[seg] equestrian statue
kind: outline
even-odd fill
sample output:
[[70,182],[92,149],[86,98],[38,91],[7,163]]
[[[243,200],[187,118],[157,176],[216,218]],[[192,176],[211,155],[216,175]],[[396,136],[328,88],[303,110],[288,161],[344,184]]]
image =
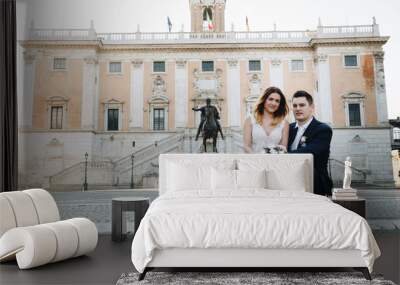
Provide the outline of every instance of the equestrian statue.
[[212,138],[213,140],[213,152],[218,152],[216,147],[218,132],[220,132],[222,140],[224,140],[223,133],[219,121],[220,118],[218,110],[215,106],[211,105],[211,99],[207,97],[206,101],[206,105],[200,108],[192,108],[193,111],[201,111],[201,119],[196,136],[195,140],[197,141],[201,132],[202,132],[204,151],[207,152],[206,143],[207,139]]

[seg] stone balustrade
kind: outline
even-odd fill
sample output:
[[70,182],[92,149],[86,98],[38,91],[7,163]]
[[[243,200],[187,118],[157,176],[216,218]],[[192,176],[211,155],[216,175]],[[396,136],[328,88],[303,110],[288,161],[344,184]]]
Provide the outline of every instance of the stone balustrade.
[[251,31],[247,32],[237,31],[224,32],[220,33],[212,32],[197,33],[187,32],[160,32],[144,33],[139,31],[132,33],[96,33],[95,28],[85,29],[41,29],[31,28],[29,33],[28,40],[41,40],[62,41],[83,40],[87,41],[100,40],[104,44],[173,44],[196,43],[260,43],[293,42],[308,43],[311,39],[326,38],[361,37],[370,37],[379,36],[379,28],[377,24],[371,25],[335,26],[318,26],[317,31]]

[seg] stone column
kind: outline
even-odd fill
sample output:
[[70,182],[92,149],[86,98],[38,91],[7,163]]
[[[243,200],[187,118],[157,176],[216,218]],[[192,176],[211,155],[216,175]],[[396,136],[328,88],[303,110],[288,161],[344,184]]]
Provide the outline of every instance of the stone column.
[[97,107],[96,84],[97,86],[97,59],[93,57],[89,57],[84,59],[83,77],[83,89],[81,111],[81,129],[91,130],[95,129],[95,114],[96,114],[95,110]]
[[23,112],[19,112],[19,121],[22,123],[18,124],[24,129],[31,129],[32,127],[33,111],[34,97],[35,81],[36,55],[29,52],[24,52],[24,78],[23,93],[23,97],[21,102],[19,102],[21,107],[18,109]]
[[314,60],[316,68],[316,75],[318,83],[317,94],[315,102],[317,115],[318,113],[321,121],[331,125],[333,124],[332,111],[331,81],[330,74],[329,56],[325,54],[318,54]]
[[375,85],[376,103],[377,111],[378,125],[387,125],[388,123],[387,98],[386,100],[385,76],[384,71],[384,52],[376,52],[374,54]]
[[131,76],[130,99],[130,106],[129,127],[130,129],[139,128],[144,128],[143,116],[144,112],[143,111],[143,104],[144,92],[143,88],[144,80],[144,70],[143,61],[139,60],[134,60],[136,61],[132,61],[131,72]]
[[175,68],[175,128],[183,128],[187,127],[188,121],[188,75],[187,62],[183,60],[177,60]]
[[240,127],[241,115],[240,87],[240,68],[239,64],[237,60],[228,60],[227,88],[228,104],[228,127]]
[[280,59],[273,59],[271,60],[270,69],[270,78],[271,86],[273,86],[283,89],[283,71],[282,64]]

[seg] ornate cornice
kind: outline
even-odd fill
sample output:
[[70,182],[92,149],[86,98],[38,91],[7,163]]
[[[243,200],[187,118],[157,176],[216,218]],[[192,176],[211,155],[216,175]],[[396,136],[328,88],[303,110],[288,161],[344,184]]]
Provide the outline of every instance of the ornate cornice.
[[218,51],[223,50],[236,51],[241,51],[245,49],[257,49],[261,50],[270,49],[303,49],[308,50],[312,47],[307,43],[267,43],[263,44],[255,43],[242,44],[242,43],[211,44],[207,44],[201,43],[196,44],[151,44],[147,45],[139,44],[135,45],[131,44],[121,45],[105,45],[99,50],[102,52],[113,52],[118,51],[122,52],[131,51],[146,51],[150,52],[165,51],[165,50],[172,51],[189,51],[193,52],[204,51]]
[[311,48],[319,45],[350,45],[371,44],[377,44],[384,45],[389,39],[389,37],[350,37],[348,38],[315,38],[311,39],[310,44]]
[[81,48],[79,49],[86,48],[91,48],[89,49],[97,48],[95,49],[100,48],[103,46],[100,41],[55,41],[57,40],[51,41],[37,41],[27,40],[21,42],[21,46],[25,48],[39,48],[37,47],[46,48]]

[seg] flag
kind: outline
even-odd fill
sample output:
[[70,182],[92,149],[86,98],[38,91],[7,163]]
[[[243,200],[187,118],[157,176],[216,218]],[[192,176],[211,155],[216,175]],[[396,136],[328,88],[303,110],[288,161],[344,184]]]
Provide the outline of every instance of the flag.
[[249,23],[247,15],[246,18],[246,28],[248,33],[250,29],[249,28]]
[[213,30],[214,26],[213,28],[213,25],[208,9],[206,13],[207,17],[208,30],[211,30],[209,31]]
[[168,29],[170,33],[172,29],[172,23],[168,15],[167,19]]

